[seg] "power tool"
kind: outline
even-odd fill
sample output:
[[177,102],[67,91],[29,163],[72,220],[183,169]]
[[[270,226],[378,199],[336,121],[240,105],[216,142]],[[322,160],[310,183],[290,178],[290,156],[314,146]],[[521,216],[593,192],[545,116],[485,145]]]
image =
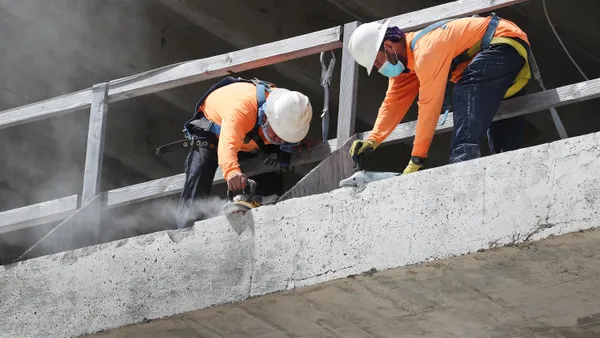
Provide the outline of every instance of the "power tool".
[[227,191],[227,195],[229,202],[223,206],[223,210],[226,215],[234,214],[239,213],[244,213],[253,208],[258,207],[262,205],[262,196],[256,196],[256,188],[257,184],[253,179],[248,179],[246,186],[243,190],[239,191],[233,191],[228,188]]
[[401,173],[391,172],[365,171],[364,168],[365,157],[373,151],[373,149],[367,149],[365,153],[360,155],[353,155],[352,159],[354,163],[353,171],[353,175],[347,178],[340,181],[340,187],[358,187],[362,188],[367,184],[371,182],[385,179],[401,175]]

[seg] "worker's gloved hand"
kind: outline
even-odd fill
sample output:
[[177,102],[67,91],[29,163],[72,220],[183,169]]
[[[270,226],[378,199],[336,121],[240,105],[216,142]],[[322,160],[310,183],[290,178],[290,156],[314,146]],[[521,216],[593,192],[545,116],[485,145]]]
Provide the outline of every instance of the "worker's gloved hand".
[[263,162],[264,162],[264,164],[271,166],[276,166],[279,162],[279,158],[277,153],[275,152],[270,152],[265,158]]
[[227,185],[229,190],[233,191],[237,191],[245,189],[247,182],[248,179],[246,175],[242,173],[235,173],[231,175],[227,181]]
[[376,141],[372,140],[357,140],[355,141],[354,141],[351,147],[349,152],[351,157],[362,155],[366,153],[367,152],[372,151],[376,149],[378,145]]
[[424,165],[425,158],[414,156],[412,156],[406,168],[404,169],[403,174],[407,174],[415,172],[421,169]]

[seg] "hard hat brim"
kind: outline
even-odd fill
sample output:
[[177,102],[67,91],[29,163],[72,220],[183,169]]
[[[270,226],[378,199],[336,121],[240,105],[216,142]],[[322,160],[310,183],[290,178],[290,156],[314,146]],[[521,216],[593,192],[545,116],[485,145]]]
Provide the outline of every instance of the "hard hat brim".
[[376,42],[375,47],[376,49],[373,54],[373,57],[370,63],[370,67],[367,68],[367,72],[370,77],[370,75],[374,67],[374,63],[376,58],[377,58],[377,54],[381,45],[382,44],[388,27],[391,20],[390,18],[386,18],[383,23]]

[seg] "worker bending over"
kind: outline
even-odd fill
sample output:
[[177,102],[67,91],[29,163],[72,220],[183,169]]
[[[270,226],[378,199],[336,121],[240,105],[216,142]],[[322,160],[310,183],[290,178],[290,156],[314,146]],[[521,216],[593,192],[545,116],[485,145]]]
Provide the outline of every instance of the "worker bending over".
[[195,215],[194,204],[197,200],[210,194],[217,166],[221,166],[229,191],[240,191],[246,187],[247,175],[241,171],[238,160],[238,152],[253,153],[260,149],[268,156],[265,163],[273,165],[279,164],[284,171],[289,167],[293,146],[305,138],[308,132],[312,115],[312,108],[308,97],[298,92],[276,87],[270,83],[258,80],[248,80],[240,78],[227,77],[211,87],[197,103],[195,116],[185,124],[184,132],[192,145],[185,162],[185,183],[180,198],[177,223],[178,228],[190,227],[196,221],[199,215]]
[[454,126],[448,163],[455,163],[480,157],[479,138],[487,133],[491,153],[495,153],[520,148],[525,120],[523,116],[491,123],[503,99],[524,93],[523,88],[531,77],[528,59],[529,43],[526,34],[512,22],[498,17],[494,14],[490,17],[473,17],[445,20],[431,25],[421,31],[405,33],[397,27],[389,27],[389,19],[382,23],[374,22],[361,25],[351,35],[348,48],[355,61],[367,69],[369,76],[374,66],[383,75],[389,77],[389,83],[385,98],[379,110],[373,131],[367,140],[356,140],[351,149],[351,156],[364,154],[366,150],[373,150],[387,138],[403,118],[418,94],[418,115],[412,154],[404,173],[412,173],[422,168],[427,157],[442,108],[446,86],[449,80],[455,83],[452,97]]

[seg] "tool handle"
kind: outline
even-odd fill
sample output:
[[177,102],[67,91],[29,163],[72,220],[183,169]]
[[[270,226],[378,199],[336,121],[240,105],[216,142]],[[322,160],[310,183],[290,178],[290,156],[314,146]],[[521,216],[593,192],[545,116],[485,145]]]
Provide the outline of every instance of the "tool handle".
[[256,190],[257,184],[254,180],[250,179],[247,179],[247,183],[245,188],[242,190],[233,191],[228,188],[227,191],[227,196],[230,201],[233,201],[234,197],[241,194],[246,195],[250,197],[254,197],[256,194]]

